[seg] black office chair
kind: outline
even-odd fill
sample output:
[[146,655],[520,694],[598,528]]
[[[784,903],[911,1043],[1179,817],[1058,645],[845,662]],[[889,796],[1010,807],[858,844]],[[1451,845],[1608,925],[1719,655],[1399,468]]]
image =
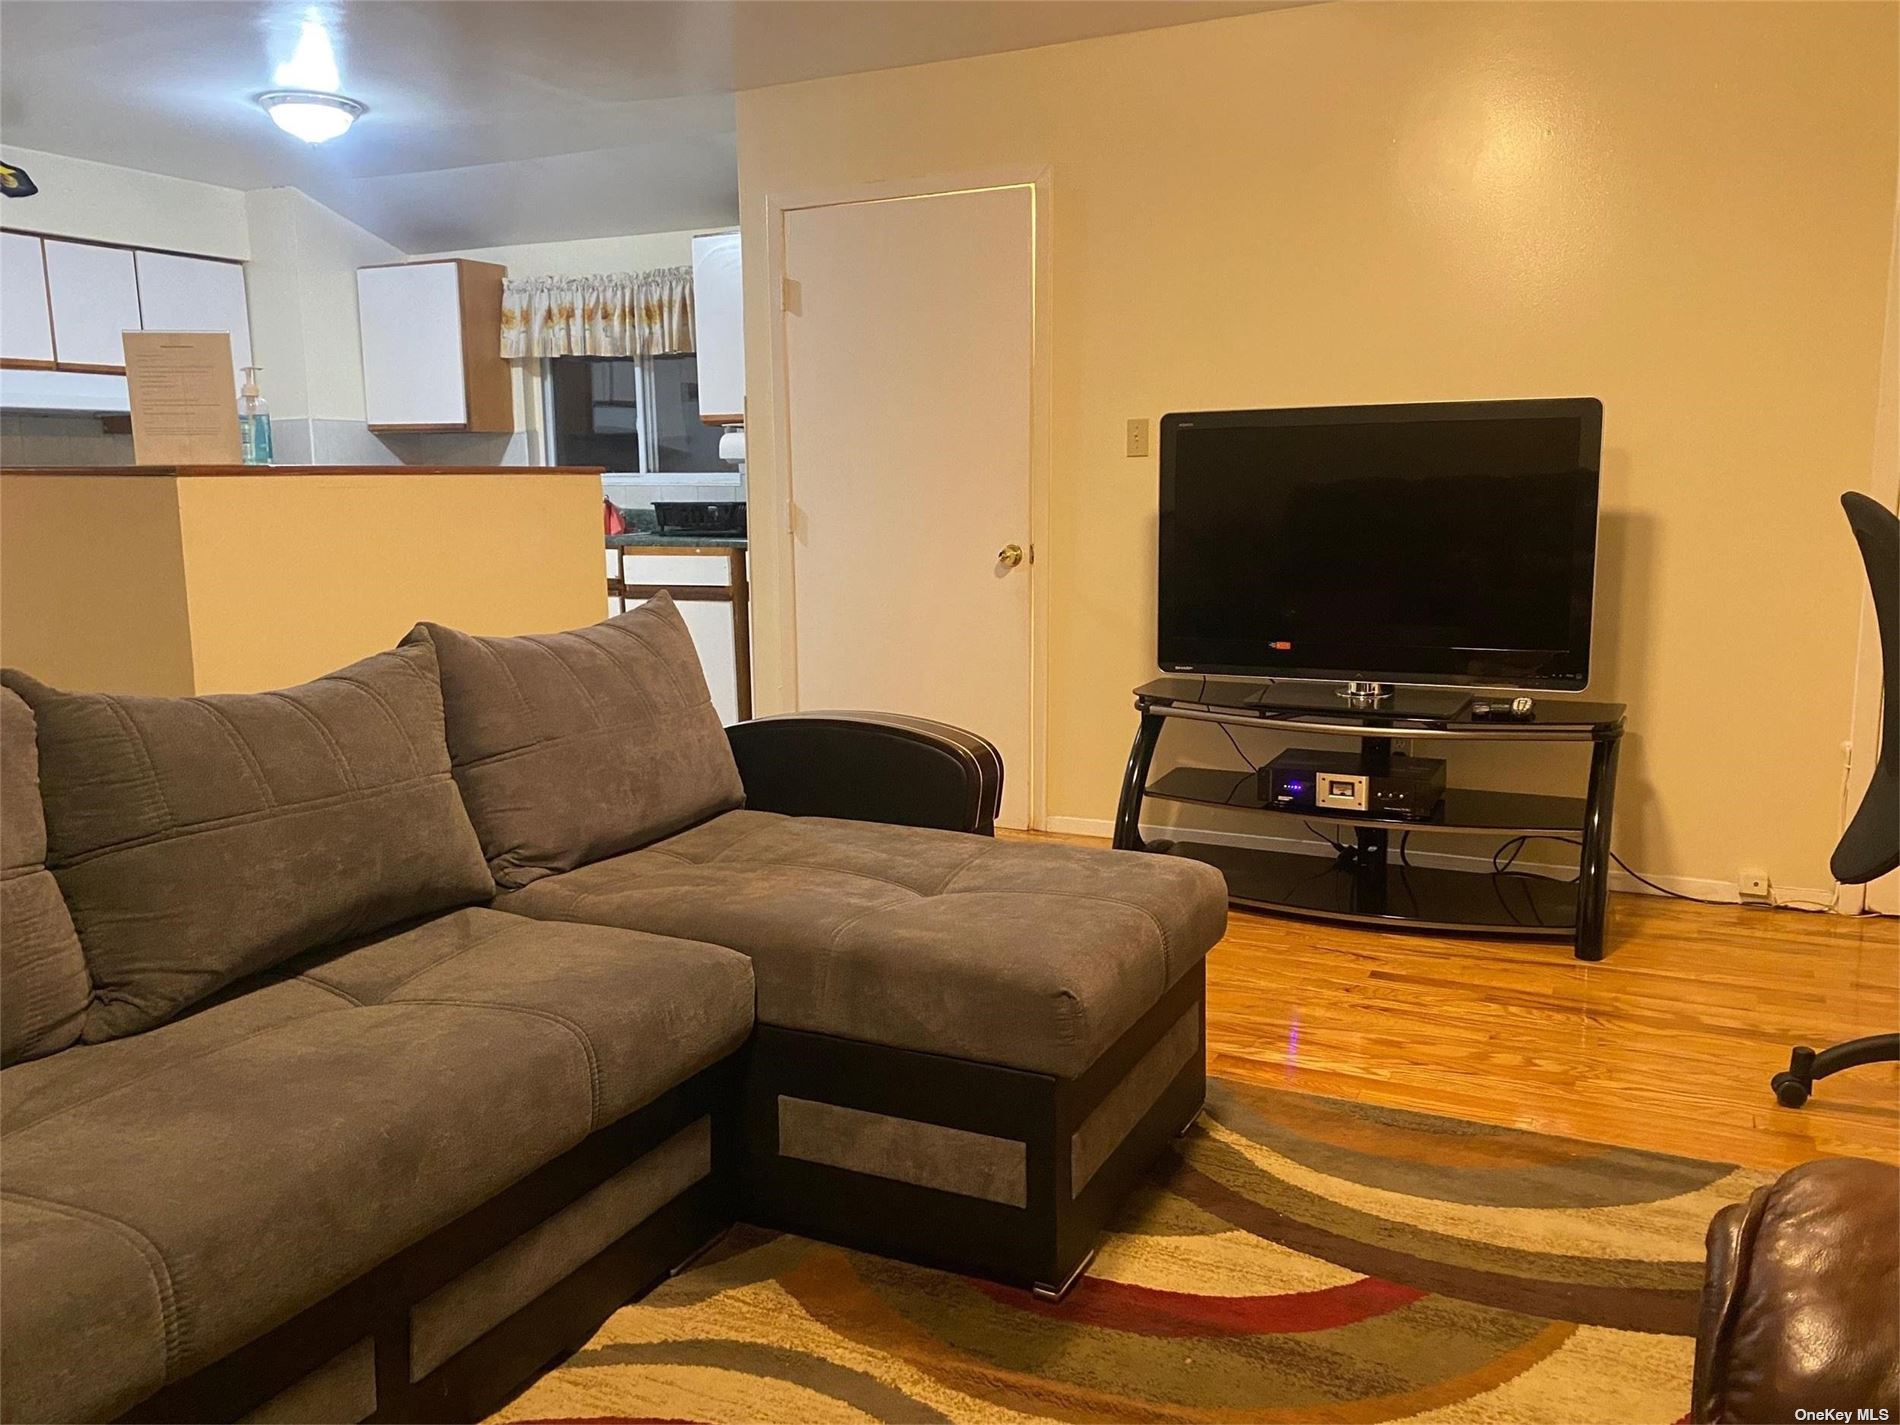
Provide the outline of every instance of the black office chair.
[[[1841,838],[1829,863],[1833,877],[1842,884],[1864,884],[1900,868],[1900,517],[1865,495],[1852,492],[1842,495],[1842,503],[1862,554],[1870,583],[1881,642],[1883,666],[1883,700],[1879,759],[1858,811]],[[1779,1103],[1790,1108],[1801,1107],[1811,1095],[1814,1081],[1855,1066],[1900,1061],[1900,1033],[1866,1036],[1817,1051],[1805,1045],[1794,1048],[1789,1069],[1770,1080]]]

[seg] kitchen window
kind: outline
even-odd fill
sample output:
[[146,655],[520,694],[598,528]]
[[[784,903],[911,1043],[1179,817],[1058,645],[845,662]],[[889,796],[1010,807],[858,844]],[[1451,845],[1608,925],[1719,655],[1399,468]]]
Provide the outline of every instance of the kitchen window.
[[559,465],[604,467],[610,475],[733,475],[732,468],[717,456],[721,429],[700,422],[697,364],[692,352],[634,358],[556,357],[546,362],[547,429],[551,434],[552,462]]

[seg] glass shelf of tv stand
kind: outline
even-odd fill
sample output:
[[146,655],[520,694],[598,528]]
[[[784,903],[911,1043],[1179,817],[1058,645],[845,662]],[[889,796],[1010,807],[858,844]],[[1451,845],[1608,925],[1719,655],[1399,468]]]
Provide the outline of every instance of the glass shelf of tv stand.
[[1586,822],[1586,798],[1454,788],[1448,788],[1434,818],[1420,820],[1275,806],[1262,799],[1256,772],[1180,765],[1151,780],[1144,788],[1145,797],[1188,803],[1268,812],[1314,822],[1395,830],[1496,835],[1537,834],[1575,837],[1581,834]]
[[[1537,936],[1562,935],[1580,960],[1600,960],[1605,952],[1611,829],[1618,751],[1625,729],[1623,705],[1539,695],[1533,717],[1524,722],[1483,722],[1471,716],[1471,698],[1452,691],[1401,694],[1373,709],[1348,708],[1326,689],[1193,675],[1166,675],[1134,690],[1140,719],[1123,779],[1112,842],[1118,849],[1185,856],[1213,865],[1224,874],[1233,905],[1370,924]],[[1290,812],[1261,802],[1254,773],[1190,767],[1155,774],[1151,764],[1164,727],[1175,720],[1204,721],[1295,736],[1367,741],[1420,739],[1413,753],[1428,756],[1450,741],[1581,744],[1591,749],[1584,797],[1450,789],[1434,820],[1423,822],[1326,812]],[[1563,836],[1582,842],[1575,880],[1495,873],[1482,861],[1471,870],[1418,862],[1401,854],[1391,838],[1412,829],[1509,837],[1522,834]],[[1143,837],[1142,806],[1150,796],[1337,825],[1348,847],[1338,853],[1203,840],[1184,827],[1164,839]]]

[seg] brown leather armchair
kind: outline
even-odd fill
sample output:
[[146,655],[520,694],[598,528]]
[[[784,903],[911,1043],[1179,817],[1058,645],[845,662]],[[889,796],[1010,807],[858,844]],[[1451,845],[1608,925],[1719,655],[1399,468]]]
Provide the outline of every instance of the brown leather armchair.
[[1900,1421],[1900,1168],[1864,1159],[1838,1158],[1806,1163],[1715,1216],[1707,1235],[1708,1256],[1698,1335],[1691,1420],[1698,1422]]

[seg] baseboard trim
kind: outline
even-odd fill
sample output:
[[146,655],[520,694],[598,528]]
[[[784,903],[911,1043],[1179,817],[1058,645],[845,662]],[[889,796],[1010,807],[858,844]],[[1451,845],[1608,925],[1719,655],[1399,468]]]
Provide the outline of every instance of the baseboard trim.
[[[1186,836],[1216,844],[1296,852],[1311,851],[1322,844],[1315,838],[1228,832],[1182,825],[1144,823],[1140,829],[1145,839]],[[1710,879],[1646,873],[1642,874],[1665,890],[1692,897],[1732,904],[1743,903],[1735,883]],[[1486,870],[1491,864],[1490,852],[1479,855],[1419,849],[1409,854],[1417,865],[1458,870]],[[1051,815],[1047,829],[1054,833],[1111,838],[1113,833],[1113,821]],[[1835,888],[1816,889],[1776,886],[1777,901],[1826,906],[1835,900]],[[1575,862],[1534,860],[1524,854],[1515,863],[1515,869],[1562,877],[1575,874]],[[1665,893],[1613,866],[1610,887],[1619,892],[1653,895]]]

